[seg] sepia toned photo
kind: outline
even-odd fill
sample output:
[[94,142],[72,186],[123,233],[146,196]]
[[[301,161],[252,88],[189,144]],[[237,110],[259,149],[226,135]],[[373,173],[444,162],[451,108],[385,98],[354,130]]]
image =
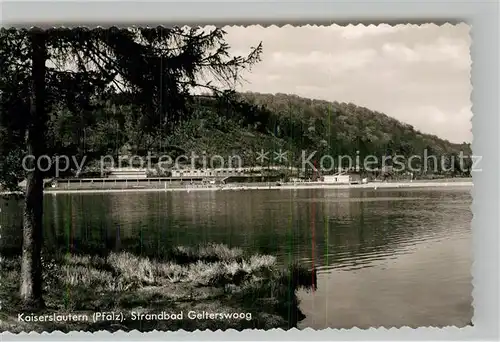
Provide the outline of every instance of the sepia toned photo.
[[481,171],[481,157],[472,154],[470,29],[467,24],[367,25],[323,26],[241,26],[19,29],[2,28],[0,35],[0,331],[4,332],[141,331],[278,329],[332,329],[472,326],[472,173]]

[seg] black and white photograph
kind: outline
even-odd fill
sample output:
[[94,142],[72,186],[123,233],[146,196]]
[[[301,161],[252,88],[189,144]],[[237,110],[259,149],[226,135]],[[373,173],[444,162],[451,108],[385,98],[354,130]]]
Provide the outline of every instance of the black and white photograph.
[[472,174],[481,168],[481,158],[472,155],[471,48],[470,25],[464,24],[426,24],[237,26],[162,26],[119,28],[2,28],[0,34],[0,332],[125,332],[268,329],[328,329],[472,326]]

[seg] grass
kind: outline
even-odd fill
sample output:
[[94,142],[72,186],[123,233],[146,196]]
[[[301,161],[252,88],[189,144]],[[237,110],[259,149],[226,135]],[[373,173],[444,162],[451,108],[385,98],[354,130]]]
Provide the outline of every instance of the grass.
[[[20,258],[2,260],[0,297],[2,301],[0,330],[13,332],[28,331],[48,332],[58,330],[65,332],[76,330],[92,331],[105,330],[111,331],[136,329],[140,331],[159,330],[216,330],[256,328],[261,329],[281,328],[286,329],[294,327],[305,316],[299,311],[296,290],[300,288],[310,289],[317,284],[313,273],[296,265],[280,268],[275,257],[267,255],[247,255],[240,249],[218,244],[211,244],[195,247],[175,247],[164,258],[158,260],[135,255],[127,252],[111,253],[104,257],[84,255],[65,255],[52,260],[43,260],[44,274],[44,297],[47,308],[35,314],[66,313],[87,315],[89,321],[67,322],[23,322],[18,320],[21,304],[18,294],[20,266]],[[192,319],[187,315],[189,311],[219,313],[241,313],[247,315],[242,319]],[[159,313],[163,311],[177,314],[184,313],[181,320],[133,320],[131,313]],[[93,322],[91,317],[93,312],[122,312],[125,318],[122,322],[107,321]]]

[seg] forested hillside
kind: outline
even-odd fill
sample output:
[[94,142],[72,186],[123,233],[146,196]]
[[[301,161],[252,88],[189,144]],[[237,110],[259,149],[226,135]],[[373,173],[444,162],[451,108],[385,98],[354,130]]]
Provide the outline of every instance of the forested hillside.
[[287,150],[299,157],[302,150],[317,151],[319,155],[328,154],[335,157],[341,155],[356,156],[357,150],[362,158],[367,155],[383,156],[388,155],[422,155],[425,148],[428,155],[449,156],[459,154],[461,150],[466,155],[471,155],[470,144],[453,144],[436,136],[422,133],[410,126],[386,115],[351,103],[341,103],[307,99],[295,95],[277,94],[242,93],[236,95],[241,102],[239,106],[231,105],[205,98],[199,98],[196,108],[197,115],[183,125],[168,139],[170,143],[181,147],[186,150],[200,152],[205,151],[209,154],[238,154],[250,161],[255,160],[255,152],[263,150]]
[[457,155],[462,151],[466,155],[471,155],[470,144],[454,144],[435,136],[422,133],[410,126],[386,115],[354,104],[313,100],[285,94],[229,93],[221,97],[197,96],[190,105],[181,123],[177,125],[170,135],[160,130],[146,131],[138,129],[145,117],[124,95],[117,96],[97,112],[87,115],[87,119],[77,120],[71,115],[65,116],[63,111],[52,115],[51,127],[58,146],[63,145],[87,154],[111,153],[146,155],[149,150],[152,154],[162,153],[177,154],[194,152],[199,155],[204,152],[209,156],[218,155],[224,156],[239,155],[247,166],[255,163],[256,153],[262,150],[271,151],[284,150],[289,151],[289,164],[299,158],[303,150],[334,156],[345,155],[356,156],[357,150],[362,158],[367,155],[383,156],[388,155],[422,155],[425,148],[428,155],[445,156]]

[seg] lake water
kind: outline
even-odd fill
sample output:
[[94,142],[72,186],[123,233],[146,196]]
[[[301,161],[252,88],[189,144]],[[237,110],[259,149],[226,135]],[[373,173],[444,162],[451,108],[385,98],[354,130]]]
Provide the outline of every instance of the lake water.
[[[472,263],[470,187],[429,189],[379,190],[364,189],[336,190],[315,189],[301,190],[147,193],[63,194],[45,195],[45,244],[49,250],[99,252],[123,249],[152,256],[159,254],[168,246],[216,242],[244,248],[249,251],[276,255],[282,264],[295,261],[318,268],[318,287],[315,292],[300,292],[301,308],[306,317],[299,327],[326,328],[423,326],[467,325],[472,316],[472,290],[470,270]],[[21,240],[21,207],[16,204],[3,202],[0,217],[2,228],[1,248],[5,253],[18,252]]]

